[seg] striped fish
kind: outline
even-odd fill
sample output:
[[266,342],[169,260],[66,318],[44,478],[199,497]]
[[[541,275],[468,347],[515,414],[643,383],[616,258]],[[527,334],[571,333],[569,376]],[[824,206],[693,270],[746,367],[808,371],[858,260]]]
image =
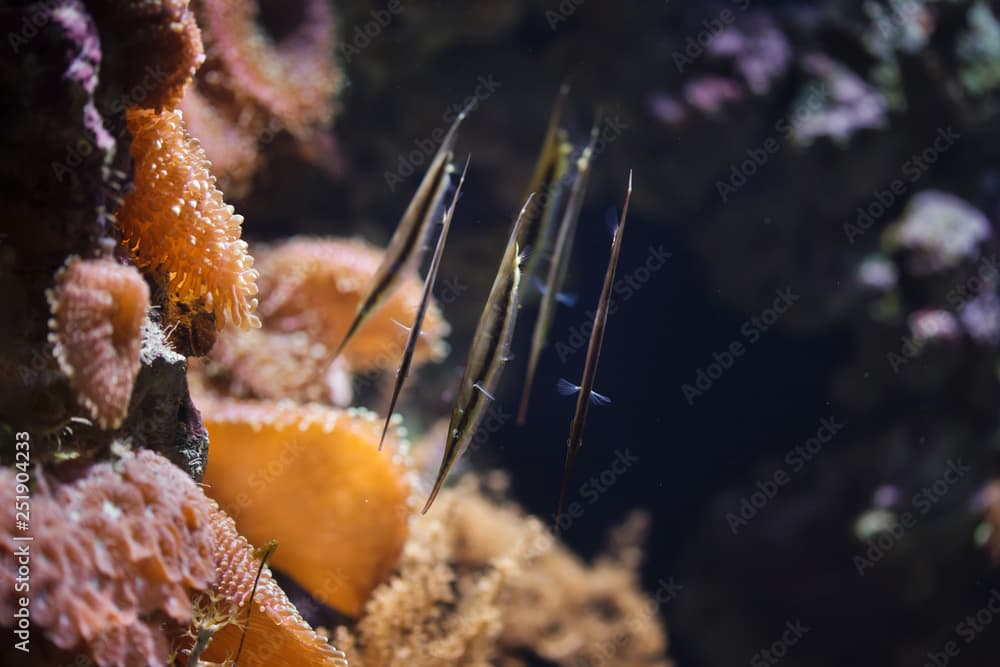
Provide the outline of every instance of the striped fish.
[[577,454],[582,445],[582,438],[589,406],[591,402],[606,404],[609,400],[593,391],[594,381],[606,326],[611,293],[620,252],[627,214],[632,191],[632,175],[630,171],[627,193],[619,222],[614,232],[611,253],[589,341],[581,385],[570,385],[574,393],[578,393],[575,412],[571,423],[567,446],[567,455],[555,518],[556,531],[563,510],[569,483],[571,470]]
[[518,292],[521,273],[520,266],[523,260],[517,240],[525,218],[525,213],[532,200],[530,195],[514,224],[496,276],[474,334],[449,426],[445,450],[436,480],[422,513],[426,513],[437,496],[452,466],[467,448],[478,424],[484,416],[508,354],[519,305]]
[[461,190],[464,182],[469,162],[468,158],[449,207],[443,218],[442,229],[440,233],[426,278],[423,291],[413,323],[410,329],[397,375],[379,444],[379,450],[381,450],[389,425],[403,385],[409,372],[422,325],[430,300],[450,226]]
[[425,244],[429,227],[443,201],[450,183],[452,152],[457,136],[457,131],[468,110],[468,106],[457,117],[445,137],[399,223],[373,279],[369,292],[359,303],[355,315],[333,357],[338,357],[361,326],[393,292],[406,268],[417,264]]

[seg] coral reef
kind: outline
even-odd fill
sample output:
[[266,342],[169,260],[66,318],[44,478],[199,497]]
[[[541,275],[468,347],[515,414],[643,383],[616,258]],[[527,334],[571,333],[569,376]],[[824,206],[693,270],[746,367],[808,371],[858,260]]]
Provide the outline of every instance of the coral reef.
[[50,340],[61,369],[70,380],[78,394],[78,399],[102,428],[113,428],[120,425],[127,413],[134,382],[140,367],[140,352],[142,328],[149,305],[149,289],[135,267],[120,265],[111,260],[81,260],[72,257],[66,266],[55,275],[55,287],[47,294],[52,314]]
[[335,24],[330,3],[323,0],[298,0],[282,10],[281,19],[262,22],[260,3],[253,1],[199,0],[194,4],[206,46],[207,61],[181,103],[192,133],[200,139],[225,192],[232,197],[246,196],[255,172],[265,161],[257,146],[271,142],[280,131],[287,131],[300,145],[304,156],[309,157],[308,144],[322,136],[331,123],[335,112],[335,96],[342,84],[342,75],[334,58]]
[[132,253],[138,266],[153,275],[171,300],[189,304],[203,303],[204,309],[213,314],[219,328],[230,321],[244,328],[259,326],[259,320],[253,312],[256,307],[257,275],[245,241],[240,238],[243,218],[224,202],[203,152],[186,131],[180,113],[171,110],[157,113],[145,109],[128,112],[128,125],[133,138],[131,151],[136,164],[135,189],[127,196],[118,212],[118,221],[124,243]]
[[396,435],[388,442],[389,451],[378,452],[379,423],[371,412],[355,409],[344,411],[318,405],[224,400],[196,397],[212,442],[205,477],[206,490],[236,521],[240,532],[259,545],[275,538],[280,543],[272,564],[293,577],[319,601],[350,615],[357,615],[373,588],[387,577],[395,566],[406,536],[410,508],[408,475],[403,453],[389,454],[406,448],[406,440]]
[[[210,592],[195,598],[195,617],[190,630],[192,646],[201,633],[207,633],[210,639],[200,660],[221,663],[240,655],[240,664],[291,667],[302,665],[328,665],[346,667],[342,653],[328,643],[307,624],[274,580],[268,567],[263,568],[251,545],[238,533],[233,520],[213,503],[210,518],[215,541],[214,550],[216,578]],[[190,655],[187,648],[178,652],[178,656]]]
[[[31,527],[35,536],[31,573],[31,619],[45,630],[46,638],[61,649],[85,650],[99,666],[165,664],[173,635],[183,630],[192,619],[191,595],[208,590],[215,577],[214,540],[210,517],[210,502],[185,473],[151,451],[125,452],[117,463],[96,463],[82,470],[76,479],[64,482],[36,469],[37,486],[31,497]],[[3,506],[0,539],[0,606],[4,611],[4,625],[10,624],[14,608],[14,578],[17,571],[14,536],[14,470],[4,467],[0,472]]]
[[415,521],[396,576],[375,590],[355,628],[340,627],[335,642],[345,651],[352,666],[361,667],[405,663],[424,666],[522,664],[531,658],[558,665],[603,664],[663,666],[666,641],[659,624],[656,605],[637,591],[633,536],[619,552],[588,567],[555,540],[538,519],[527,517],[512,505],[488,499],[471,476],[456,487],[443,491],[434,512]]
[[[422,286],[417,275],[406,276],[392,296],[362,327],[342,355],[343,363],[334,363],[333,352],[341,340],[381,258],[382,251],[360,240],[297,237],[273,246],[254,248],[260,273],[260,311],[264,328],[254,331],[222,331],[207,362],[198,366],[209,384],[228,396],[325,402],[343,405],[351,393],[342,386],[345,376],[397,368],[407,333],[400,326],[412,322]],[[423,333],[414,352],[414,364],[443,358],[448,349],[443,339],[450,330],[439,309],[433,302],[424,320]]]

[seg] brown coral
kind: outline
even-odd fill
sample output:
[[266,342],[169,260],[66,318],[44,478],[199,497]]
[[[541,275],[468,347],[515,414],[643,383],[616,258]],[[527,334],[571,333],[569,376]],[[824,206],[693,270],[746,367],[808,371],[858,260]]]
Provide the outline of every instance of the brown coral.
[[149,303],[149,289],[135,267],[120,265],[109,259],[88,260],[70,259],[66,266],[57,273],[54,288],[47,293],[52,315],[50,322],[50,340],[61,369],[70,379],[78,395],[78,399],[102,428],[116,428],[126,416],[132,390],[140,365],[141,330]]
[[352,667],[376,667],[389,664],[428,666],[518,664],[529,655],[557,665],[610,664],[629,666],[665,666],[666,641],[659,623],[656,603],[639,593],[635,557],[627,548],[588,567],[553,539],[537,519],[525,517],[519,510],[487,500],[468,477],[458,487],[441,493],[439,512],[415,520],[397,576],[375,591],[359,623],[353,628],[342,627],[337,630],[336,643],[346,651]]
[[259,326],[259,319],[252,313],[256,307],[257,275],[245,242],[240,237],[243,218],[226,205],[211,173],[209,164],[197,142],[188,135],[179,112],[165,111],[159,114],[142,110],[130,110],[127,116],[129,129],[133,135],[132,154],[135,164],[135,190],[127,196],[117,216],[125,245],[131,250],[139,267],[153,274],[174,300],[194,304],[204,301],[205,309],[214,314],[219,329],[229,320],[243,327]]
[[[73,482],[60,483],[37,471],[38,486],[31,499],[31,606],[32,622],[45,631],[46,638],[60,648],[86,651],[99,666],[165,664],[173,633],[180,632],[192,620],[191,594],[208,589],[215,576],[214,542],[210,518],[211,502],[185,473],[154,452],[126,453],[118,464],[94,464]],[[17,567],[14,538],[15,476],[11,469],[0,470],[0,584],[0,610],[10,611],[15,588],[10,584]],[[12,615],[4,613],[2,623],[9,623]]]
[[364,410],[342,411],[317,405],[305,406],[283,403],[201,399],[197,401],[211,440],[205,478],[206,490],[236,521],[241,533],[259,545],[276,538],[280,544],[272,559],[274,566],[293,577],[321,602],[352,615],[357,614],[373,588],[390,575],[404,543],[411,509],[406,469],[398,450],[406,447],[397,434],[381,454],[377,449],[381,422]]
[[[245,627],[246,635],[239,663],[244,666],[295,667],[302,665],[346,665],[342,653],[333,647],[307,624],[272,577],[269,567],[259,568],[260,562],[247,540],[238,533],[233,520],[213,503],[211,521],[215,536],[216,582],[209,594],[200,598],[195,630],[218,625],[201,659],[219,663],[236,656]],[[249,611],[250,595],[253,590],[253,609]],[[255,592],[253,587],[259,570],[260,576]]]
[[119,69],[114,74],[121,86],[125,98],[119,110],[125,106],[157,109],[173,109],[181,99],[185,88],[205,59],[200,32],[193,13],[188,6],[188,0],[100,0],[89,4],[98,22],[111,28],[115,33],[110,48],[119,49],[122,57],[112,59],[113,65]]

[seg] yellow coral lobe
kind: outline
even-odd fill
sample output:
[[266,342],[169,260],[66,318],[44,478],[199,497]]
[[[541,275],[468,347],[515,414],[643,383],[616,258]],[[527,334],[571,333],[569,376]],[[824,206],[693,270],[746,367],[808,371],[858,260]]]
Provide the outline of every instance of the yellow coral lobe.
[[56,275],[54,287],[47,294],[51,312],[49,339],[61,369],[70,379],[79,401],[102,428],[115,428],[121,424],[127,413],[133,386],[140,367],[141,331],[150,299],[147,285],[135,267],[121,265],[109,259],[83,260],[73,257]]
[[[259,253],[263,299],[260,310],[269,328],[279,331],[304,331],[329,350],[334,350],[341,341],[382,259],[383,251],[375,246],[356,240],[298,237]],[[361,327],[343,353],[352,370],[397,369],[407,333],[399,324],[410,326],[413,322],[422,289],[422,281],[413,273],[401,279],[399,286],[379,309]],[[449,327],[436,304],[432,303],[427,312],[414,356],[414,364],[443,358],[448,351],[443,339],[449,332]]]
[[288,403],[212,400],[205,398],[198,402],[211,443],[205,476],[206,492],[234,517],[240,532],[259,545],[274,539],[280,544],[271,561],[275,567],[292,576],[318,600],[345,613],[357,616],[372,590],[390,575],[402,550],[411,511],[406,467],[386,452],[377,452],[380,424],[373,414],[354,409],[346,411],[315,405],[304,406]]
[[[238,663],[243,667],[297,667],[305,665],[346,665],[342,653],[315,632],[301,616],[275,581],[266,565],[261,571],[260,562],[254,555],[252,546],[238,533],[233,519],[215,506],[211,519],[214,531],[217,574],[211,597],[209,612],[214,618],[198,618],[201,623],[219,622],[223,626],[216,631],[201,658],[205,662],[221,664],[236,657],[244,628],[246,635]],[[253,591],[253,610],[247,608]],[[254,592],[254,585],[259,569],[260,577]]]
[[139,267],[153,275],[174,300],[195,303],[203,301],[208,311],[214,314],[219,329],[229,320],[244,328],[260,326],[260,321],[254,313],[257,303],[257,273],[241,235],[242,216],[225,203],[210,171],[210,165],[198,143],[185,130],[180,111],[155,112],[135,109],[127,112],[127,125],[133,136],[131,150],[135,165],[135,188],[125,199],[118,213],[118,220],[124,243],[132,252]]

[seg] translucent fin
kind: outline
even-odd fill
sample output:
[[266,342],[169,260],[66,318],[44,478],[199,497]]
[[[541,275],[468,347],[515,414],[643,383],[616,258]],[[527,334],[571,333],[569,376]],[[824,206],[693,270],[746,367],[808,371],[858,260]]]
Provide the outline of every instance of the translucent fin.
[[[575,307],[577,300],[577,295],[563,292],[556,292],[555,297],[554,297],[557,302],[568,307]],[[532,277],[532,281],[535,287],[542,295],[547,295],[548,289],[545,284],[539,276],[536,275]]]
[[[391,321],[399,327],[408,333],[412,330],[412,327],[406,325],[393,318]],[[423,336],[427,333],[424,331],[418,332],[418,336]]]
[[610,398],[595,391],[591,391],[589,399],[591,403],[596,406],[604,406],[608,405],[612,402]]
[[474,384],[474,387],[484,394],[490,401],[495,401],[495,397],[489,392],[478,382]]
[[576,394],[580,390],[580,386],[576,385],[569,381],[563,378],[560,378],[557,384],[557,389],[560,394],[564,396],[568,396]]
[[576,294],[573,294],[561,292],[557,292],[555,296],[555,300],[561,304],[565,306],[570,308],[575,307],[578,299]]
[[619,217],[615,208],[611,207],[606,211],[605,222],[612,237],[615,235],[619,222]]

